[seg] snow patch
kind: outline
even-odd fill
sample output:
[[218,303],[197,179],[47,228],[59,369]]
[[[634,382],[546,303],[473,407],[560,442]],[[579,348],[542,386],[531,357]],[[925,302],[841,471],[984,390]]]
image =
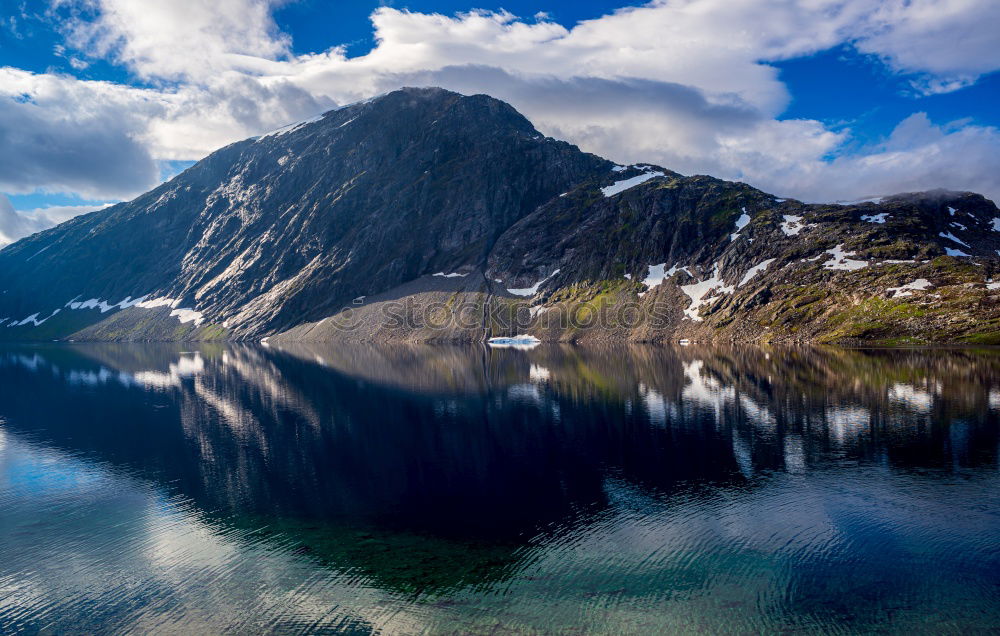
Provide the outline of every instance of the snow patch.
[[659,285],[665,280],[671,277],[678,271],[684,271],[690,275],[692,275],[687,266],[679,267],[676,263],[668,270],[665,271],[665,263],[648,266],[648,270],[646,278],[641,281],[648,289],[637,294],[640,298],[651,289]]
[[[39,326],[45,322],[48,318],[40,320],[38,319],[39,313],[34,313],[21,321],[13,324],[16,326],[23,326],[29,323],[33,324],[35,326]],[[58,313],[58,309],[52,314]]]
[[887,219],[890,215],[886,212],[873,215],[863,215],[860,217],[862,221],[866,221],[871,223],[880,224],[885,224]]
[[539,281],[531,287],[527,288],[511,289],[506,289],[510,293],[519,296],[524,296],[526,297],[535,295],[542,284],[559,273],[560,269],[556,269],[548,276]]
[[787,215],[783,215],[784,222],[781,223],[781,229],[786,236],[793,236],[799,234],[804,228],[809,227],[809,225],[802,223],[803,216]]
[[138,307],[149,309],[167,306],[174,308],[181,301],[170,298],[162,297],[138,303]]
[[970,245],[955,236],[949,232],[949,233],[942,232],[938,234],[940,237],[948,239],[958,243],[966,247],[971,247]]
[[948,206],[948,210],[950,215],[953,216],[956,214],[957,210],[958,209]]
[[443,277],[447,278],[464,277],[468,274],[458,273],[450,273],[438,272],[433,274],[434,277]]
[[325,114],[324,113],[306,120],[287,125],[264,134],[256,138],[257,142],[270,137],[278,137],[295,131],[305,126],[322,120]]
[[986,288],[989,290],[993,290],[1000,289],[1000,282],[994,282],[992,278],[986,281]]
[[822,265],[824,269],[835,270],[842,270],[851,271],[861,269],[868,265],[868,261],[855,260],[847,258],[856,252],[844,252],[842,243],[831,250],[826,250],[826,253],[831,255],[831,259]]
[[745,206],[741,208],[743,213],[737,220],[735,224],[736,226],[736,232],[732,233],[730,237],[732,241],[736,240],[740,236],[739,232],[750,223],[751,217],[747,214]]
[[996,217],[992,219],[992,230],[996,232],[1000,232],[1000,217]]
[[727,287],[722,279],[719,275],[719,264],[715,263],[712,277],[703,281],[679,287],[691,300],[691,305],[684,310],[684,314],[693,321],[703,321],[699,314],[700,307],[710,301],[706,298],[712,291],[716,291],[721,294],[734,293],[735,287]]
[[846,206],[862,204],[863,203],[872,203],[877,204],[882,203],[883,197],[871,197],[863,199],[850,201],[838,201],[837,204]]
[[600,190],[606,198],[613,196],[631,188],[639,185],[653,178],[665,176],[664,172],[647,172],[634,177],[616,182],[610,186],[605,187]]
[[180,299],[176,299],[161,297],[137,303],[137,307],[149,309],[167,306],[171,308],[170,317],[176,317],[182,323],[193,322],[195,326],[200,326],[204,321],[204,315],[192,308],[179,308]]
[[892,298],[909,296],[913,295],[913,291],[922,291],[934,286],[931,282],[926,279],[920,278],[906,285],[894,288],[887,288],[886,291],[892,293]]
[[[665,263],[661,263],[661,264],[649,266],[647,276],[643,279],[642,283],[651,289],[661,284],[668,276],[665,270]],[[671,274],[676,271],[675,269],[671,269]]]
[[775,257],[764,261],[748,270],[741,280],[737,285],[737,287],[741,287],[755,277],[759,273],[765,270],[770,264],[776,260]]
[[177,317],[180,323],[193,322],[195,326],[200,326],[204,320],[204,317],[202,313],[190,308],[178,308],[171,311],[170,316],[173,317]]
[[64,307],[75,310],[82,309],[99,309],[101,313],[105,313],[114,309],[126,309],[133,306],[140,305],[149,295],[134,298],[129,296],[117,303],[110,304],[106,301],[96,298],[92,298],[85,301],[78,301],[79,296],[66,303]]
[[946,255],[950,256],[961,257],[970,257],[972,256],[958,249],[945,248]]

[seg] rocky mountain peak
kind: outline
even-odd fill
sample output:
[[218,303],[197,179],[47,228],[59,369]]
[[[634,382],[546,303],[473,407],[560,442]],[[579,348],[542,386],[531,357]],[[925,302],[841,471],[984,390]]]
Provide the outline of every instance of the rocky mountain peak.
[[[285,332],[277,340],[481,340],[492,335],[528,333],[547,340],[872,340],[1000,342],[1000,281],[1000,210],[977,194],[932,190],[849,204],[806,204],[705,175],[688,177],[652,164],[618,165],[541,134],[510,105],[485,95],[466,96],[436,88],[406,88],[351,105],[224,147],[165,184],[133,200],[73,220],[0,250],[0,337],[24,339],[255,339]],[[608,322],[606,312],[641,316],[640,322]]]

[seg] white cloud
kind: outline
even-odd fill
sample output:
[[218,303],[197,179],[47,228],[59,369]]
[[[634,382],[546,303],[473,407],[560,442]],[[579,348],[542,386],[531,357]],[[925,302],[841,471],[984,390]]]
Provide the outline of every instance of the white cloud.
[[875,4],[878,8],[867,23],[857,44],[859,50],[881,56],[895,69],[905,72],[925,73],[915,83],[916,87],[928,93],[955,90],[972,83],[980,76],[1000,68],[1000,47],[997,42],[1000,25],[1000,3],[993,0],[889,0]]
[[[779,194],[808,199],[848,199],[902,189],[972,188],[1000,200],[998,129],[968,125],[936,126],[919,114],[904,121],[884,144],[843,155],[850,130],[832,131],[816,120],[778,120],[790,97],[771,62],[806,55],[846,43],[883,59],[895,70],[914,74],[920,91],[953,90],[1000,66],[1000,54],[992,32],[1000,5],[987,0],[692,0],[657,1],[565,28],[542,17],[526,22],[506,13],[471,12],[451,17],[381,8],[372,15],[376,46],[368,55],[349,59],[339,47],[320,54],[291,56],[289,37],[278,32],[270,13],[278,0],[188,0],[161,4],[136,0],[57,0],[58,5],[82,10],[64,26],[68,44],[82,54],[116,60],[158,88],[136,88],[0,68],[0,95],[32,97],[29,104],[6,105],[30,128],[73,128],[59,148],[108,148],[104,154],[87,159],[92,166],[112,165],[106,175],[64,161],[56,165],[44,148],[24,154],[36,168],[0,174],[0,189],[48,187],[99,196],[149,187],[154,159],[195,159],[226,143],[353,101],[408,84],[439,85],[464,92],[485,92],[509,101],[544,131],[620,162],[651,161],[682,172],[740,179]],[[85,151],[61,153],[79,161]]]
[[106,206],[57,206],[25,211],[16,211],[7,197],[0,193],[0,247],[4,246],[26,236],[48,228],[81,214],[99,209]]
[[232,70],[252,70],[256,59],[270,59],[287,55],[290,38],[279,32],[271,16],[271,9],[281,2],[264,0],[198,0],[159,2],[143,0],[56,0],[53,5],[82,8],[97,15],[93,19],[77,16],[65,22],[62,27],[68,38],[68,44],[93,56],[110,58],[127,65],[145,79],[199,80]]
[[29,192],[38,189],[78,193],[87,198],[112,198],[136,195],[157,182],[157,165],[142,137],[150,117],[155,117],[162,111],[157,95],[101,82],[84,82],[52,75],[39,75],[8,68],[0,68],[0,137],[3,141],[3,151],[0,155],[0,191],[15,193]]
[[[942,186],[953,189],[979,192],[995,201],[1000,201],[1000,132],[997,128],[963,125],[954,127],[933,125],[925,113],[915,113],[900,123],[884,143],[865,149],[863,153],[839,157],[831,162],[814,161],[787,175],[784,181],[785,191],[795,193],[807,198],[821,200],[844,200],[905,192],[920,191]],[[779,183],[775,181],[772,188],[780,192]],[[760,181],[766,180],[768,175],[760,175]]]

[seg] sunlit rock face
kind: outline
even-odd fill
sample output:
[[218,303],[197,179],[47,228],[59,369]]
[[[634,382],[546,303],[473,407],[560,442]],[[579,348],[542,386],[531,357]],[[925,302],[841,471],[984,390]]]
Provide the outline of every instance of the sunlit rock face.
[[[19,242],[0,254],[0,286],[4,291],[0,317],[19,322],[34,313],[55,334],[65,335],[110,316],[87,307],[72,309],[67,304],[90,299],[114,305],[126,298],[170,299],[170,303],[131,312],[97,335],[104,337],[218,337],[223,329],[231,336],[265,333],[329,315],[360,296],[375,294],[424,275],[480,266],[503,231],[544,202],[580,182],[608,171],[613,164],[543,135],[508,105],[484,96],[467,97],[437,89],[401,91],[325,114],[320,118],[225,147],[167,183],[133,201],[77,219]],[[203,322],[167,320],[176,308],[200,312]],[[164,319],[152,326],[149,315]]]
[[543,135],[509,105],[484,95],[464,96],[439,89],[403,89],[225,147],[170,181],[135,200],[80,217],[0,250],[0,339],[179,340],[255,339],[280,335],[285,341],[486,341],[489,337],[523,335],[551,341],[769,340],[905,343],[999,341],[1000,213],[993,203],[976,194],[932,191],[846,205],[818,205],[777,198],[746,185],[702,176],[687,177],[647,164],[620,166]]

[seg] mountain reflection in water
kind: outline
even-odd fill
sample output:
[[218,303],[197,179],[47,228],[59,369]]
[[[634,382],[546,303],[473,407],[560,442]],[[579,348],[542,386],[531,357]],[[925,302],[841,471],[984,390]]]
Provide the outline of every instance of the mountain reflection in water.
[[207,631],[558,632],[757,631],[829,629],[919,631],[990,629],[1000,623],[1000,495],[998,474],[1000,351],[963,349],[857,350],[798,348],[700,347],[603,349],[543,346],[528,351],[474,347],[55,345],[0,348],[0,631]]

